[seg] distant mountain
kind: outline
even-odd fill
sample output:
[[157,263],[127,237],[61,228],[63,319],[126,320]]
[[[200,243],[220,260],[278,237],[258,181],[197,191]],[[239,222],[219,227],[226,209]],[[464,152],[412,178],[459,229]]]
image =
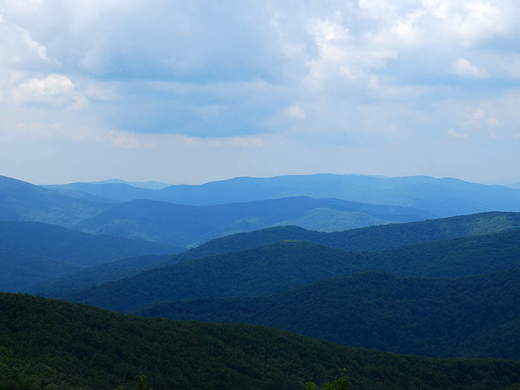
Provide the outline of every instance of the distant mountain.
[[[188,251],[170,257],[152,258],[146,257],[127,260],[130,264],[125,264],[125,260],[82,270],[72,275],[41,285],[39,289],[33,291],[41,294],[55,296],[58,292],[63,293],[68,290],[87,287],[121,279],[156,267],[184,262],[210,256],[251,249],[287,240],[307,241],[350,251],[360,251],[373,252],[402,247],[425,242],[482,235],[516,229],[520,229],[520,213],[501,213],[495,212],[400,224],[396,224],[363,228],[331,233],[311,231],[293,226],[274,227],[246,233],[240,233],[212,240]],[[445,258],[449,256],[451,242],[439,243],[443,248]],[[390,251],[386,255],[393,260],[400,253]],[[413,258],[413,249],[408,248],[408,258]],[[464,253],[466,249],[462,244],[460,251]],[[433,254],[437,244],[432,244]],[[400,264],[398,258],[395,264]],[[396,267],[392,271],[399,271]]]
[[[440,217],[491,211],[520,211],[520,190],[500,186],[471,183],[456,179],[443,178],[439,179],[424,176],[408,177],[391,177],[352,175],[319,174],[300,176],[281,176],[269,178],[259,178],[243,177],[197,185],[174,185],[155,191],[138,191],[134,187],[115,184],[108,184],[101,186],[97,184],[81,184],[81,190],[88,193],[120,201],[139,199],[159,200],[173,203],[191,205],[212,205],[299,196],[307,196],[315,198],[335,198],[350,201],[374,204],[395,205],[425,210]],[[75,183],[70,188],[80,189]]]
[[49,294],[49,296],[91,304],[113,310],[127,311],[157,302],[178,300],[200,297],[242,297],[267,295],[337,276],[371,270],[384,271],[407,276],[457,277],[516,269],[520,268],[520,230],[488,235],[425,243],[377,253],[355,253],[307,242],[287,241],[239,252],[233,252],[180,263],[147,271],[126,279],[67,293]]
[[131,256],[150,254],[174,254],[183,250],[163,244],[101,235],[92,235],[58,226],[34,222],[0,221],[0,291],[26,291],[38,284],[79,271],[86,267],[102,263],[106,263]]
[[76,390],[112,390],[119,385],[136,388],[135,376],[141,372],[146,375],[149,388],[186,390],[203,389],[260,389],[303,390],[305,381],[312,381],[320,384],[338,378],[343,368],[347,369],[354,390],[384,389],[393,390],[471,390],[475,389],[494,390],[520,381],[520,362],[494,359],[436,359],[399,355],[342,346],[328,342],[316,340],[272,328],[237,324],[214,324],[145,318],[114,313],[92,307],[16,294],[0,294],[0,369],[3,387],[7,389],[37,390],[46,388]]
[[79,222],[94,216],[102,211],[106,208],[107,204],[102,202],[99,198],[90,195],[78,193],[70,194],[60,193],[21,181],[3,176],[0,176],[0,220],[36,221],[40,222],[56,224],[69,227]]
[[162,255],[179,253],[183,249],[159,243],[128,239],[104,235],[94,235],[77,231],[59,226],[34,222],[0,221],[0,247],[37,256],[42,256],[83,266],[89,266],[138,255]]
[[77,225],[78,229],[97,234],[107,234],[162,242],[177,246],[194,246],[217,237],[239,232],[250,231],[274,225],[296,224],[315,229],[338,230],[373,225],[422,220],[432,216],[428,212],[402,207],[373,205],[329,199],[314,199],[306,197],[297,197],[242,203],[208,206],[189,206],[146,200],[137,200],[111,206],[105,211]]
[[520,189],[520,182],[516,183],[514,183],[506,185],[506,187],[512,188],[515,189]]
[[0,247],[0,291],[7,292],[23,292],[48,279],[62,276],[80,270],[81,266],[40,256],[35,256],[30,254],[18,252]]
[[55,191],[55,192],[67,194],[73,192],[79,192],[111,200],[111,201],[120,203],[138,199],[161,200],[157,195],[159,191],[153,188],[137,187],[127,182],[120,181],[122,182],[94,183],[74,183],[62,185],[45,185],[44,188]]
[[[166,183],[158,181],[130,181],[118,179],[106,179],[106,180],[91,182],[87,182],[87,184],[126,184],[130,185],[134,187],[147,189],[158,190],[165,188],[171,185],[171,184]],[[74,184],[76,183],[71,183]],[[66,186],[68,185],[63,185]]]
[[[77,182],[66,184],[52,184],[42,185],[43,187],[55,190],[79,190],[86,193],[90,193],[105,197],[112,197],[116,200],[121,201],[127,201],[135,198],[119,199],[117,193],[118,192],[113,192],[111,196],[106,196],[103,191],[106,191],[110,194],[113,190],[111,187],[117,188],[118,185],[123,185],[122,188],[129,186],[136,188],[152,190],[160,190],[171,185],[163,182],[155,181],[130,181],[118,179],[108,179],[100,181],[82,182]],[[121,190],[120,194],[124,197],[125,190]]]
[[520,270],[482,276],[450,279],[410,278],[372,272],[344,276],[269,296],[254,298],[203,298],[167,303],[161,303],[135,312],[134,314],[182,320],[192,320],[216,322],[236,322],[271,326],[292,331],[304,335],[352,346],[385,350],[393,352],[438,357],[493,357],[520,360]]

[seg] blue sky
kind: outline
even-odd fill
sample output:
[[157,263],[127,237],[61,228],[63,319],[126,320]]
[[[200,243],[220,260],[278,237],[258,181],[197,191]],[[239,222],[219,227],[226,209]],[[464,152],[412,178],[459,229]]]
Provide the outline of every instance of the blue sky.
[[98,180],[115,177],[132,180],[158,180],[174,183],[197,183],[238,176],[267,176],[324,172],[387,175],[427,175],[493,183],[520,182],[520,24],[520,2],[513,0],[422,0],[264,1],[86,0],[0,0],[0,174],[40,183]]

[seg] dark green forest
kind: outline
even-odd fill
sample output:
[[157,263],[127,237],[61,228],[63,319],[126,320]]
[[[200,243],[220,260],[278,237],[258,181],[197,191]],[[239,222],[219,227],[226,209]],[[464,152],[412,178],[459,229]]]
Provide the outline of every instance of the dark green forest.
[[114,313],[92,307],[23,295],[1,293],[0,298],[0,374],[2,378],[0,389],[19,390],[56,389],[88,390],[110,390],[120,385],[131,388],[140,372],[147,376],[148,385],[155,390],[178,389],[272,389],[303,390],[305,382],[323,383],[337,379],[343,368],[347,368],[353,389],[422,389],[426,390],[443,389],[477,390],[498,389],[520,382],[520,362],[508,360],[478,359],[435,359],[394,354],[342,346],[297,335],[278,329],[236,324],[216,324],[150,319]]
[[168,303],[161,303],[134,312],[140,315],[185,320],[196,320],[216,322],[237,322],[272,326],[316,338],[332,341],[346,345],[378,349],[401,353],[438,357],[496,357],[520,360],[520,312],[520,270],[500,273],[453,279],[421,278],[402,277],[384,273],[372,272],[343,276],[296,289],[265,297],[253,298],[200,298]]

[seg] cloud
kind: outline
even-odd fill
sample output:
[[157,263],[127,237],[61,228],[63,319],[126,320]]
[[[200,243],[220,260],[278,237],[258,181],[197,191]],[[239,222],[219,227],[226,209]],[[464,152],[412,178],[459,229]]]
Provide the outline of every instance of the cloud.
[[72,108],[83,108],[87,103],[86,98],[78,93],[75,88],[75,84],[66,76],[57,74],[51,74],[44,78],[34,78],[13,88],[12,93],[15,99],[20,103],[39,104],[43,104],[52,107],[58,107],[69,106]]
[[[462,155],[467,147],[489,147],[491,131],[495,134],[494,150],[513,150],[520,125],[518,81],[520,73],[518,49],[520,5],[516,0],[379,0],[277,1],[231,0],[225,3],[128,0],[79,1],[0,0],[0,88],[3,152],[15,145],[41,143],[42,153],[58,145],[71,155],[81,147],[105,150],[98,169],[102,170],[117,156],[142,155],[143,170],[157,160],[172,162],[171,150],[200,167],[211,164],[214,177],[222,177],[225,167],[242,174],[282,169],[291,153],[316,154],[316,167],[339,167],[344,154],[332,152],[339,147],[365,150],[358,165],[346,164],[342,167],[363,170],[377,153],[387,171],[388,143],[400,150],[419,150],[432,157],[422,168],[433,171],[437,163],[433,150],[449,144]],[[241,171],[233,166],[249,152],[262,164],[247,158],[248,166]],[[201,169],[188,167],[182,175],[202,177]],[[446,137],[471,138],[471,142],[446,142]],[[260,156],[277,149],[271,163]]]
[[15,69],[19,69],[24,67],[45,66],[55,65],[57,63],[50,59],[48,55],[46,46],[34,39],[30,32],[17,24],[7,21],[0,12],[0,67]]
[[452,128],[451,128],[447,130],[447,133],[449,137],[457,139],[468,139],[471,137],[467,134],[457,132]]
[[306,111],[298,104],[296,104],[291,106],[284,109],[283,112],[286,116],[292,119],[299,120],[305,120],[307,116],[307,115]]
[[455,61],[454,66],[454,70],[457,75],[462,77],[479,78],[487,78],[488,74],[485,69],[481,69],[472,64],[464,58],[460,57]]

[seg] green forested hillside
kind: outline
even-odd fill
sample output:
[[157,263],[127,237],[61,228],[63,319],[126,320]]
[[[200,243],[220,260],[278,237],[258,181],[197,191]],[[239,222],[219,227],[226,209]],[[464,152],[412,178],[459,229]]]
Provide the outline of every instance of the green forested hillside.
[[158,304],[135,312],[140,315],[186,320],[196,320],[216,322],[237,322],[272,326],[310,336],[352,346],[381,349],[394,352],[439,357],[496,357],[520,360],[520,271],[510,271],[501,273],[453,279],[410,278],[373,272],[343,276],[270,296],[253,298],[203,298]]
[[[310,231],[294,226],[274,227],[247,233],[242,233],[215,239],[197,247],[164,260],[164,265],[178,263],[214,255],[254,248],[286,240],[296,240],[313,242],[352,251],[377,251],[430,241],[491,233],[520,228],[520,213],[484,213],[478,214],[417,222],[371,227],[332,233]],[[34,292],[50,294],[54,291],[62,291],[96,285],[134,275],[153,266],[148,259],[144,259],[141,269],[133,260],[131,266],[125,268],[122,263],[97,267],[79,272],[68,278],[54,281]],[[386,254],[394,261],[399,252]],[[397,272],[397,268],[385,267],[387,268],[373,268]],[[498,242],[492,245],[501,251],[505,249]],[[459,251],[463,254],[468,249],[464,243]],[[436,256],[435,243],[429,256]],[[408,251],[407,259],[414,255],[413,249]],[[505,268],[489,269],[479,271],[482,273]],[[444,247],[443,251],[451,250],[449,242]],[[418,275],[432,275],[425,273],[414,273]],[[162,266],[158,261],[154,266]],[[452,276],[462,275],[465,273],[459,273]],[[444,258],[448,255],[443,253]]]
[[115,310],[130,310],[159,301],[176,300],[199,297],[229,297],[266,295],[333,277],[361,271],[377,270],[411,276],[458,277],[520,268],[520,229],[488,235],[425,243],[384,252],[370,253],[349,252],[309,242],[287,241],[239,252],[233,252],[167,266],[142,273],[129,278],[74,292],[47,295],[91,304]]
[[322,383],[337,378],[343,368],[347,368],[354,390],[450,389],[471,390],[494,390],[520,382],[520,363],[515,361],[484,359],[475,360],[461,359],[436,359],[400,355],[341,346],[300,336],[284,331],[247,325],[215,324],[149,319],[108,312],[96,308],[16,294],[0,294],[0,388],[14,390],[91,390],[112,390],[118,385],[133,385],[135,376],[142,371],[148,378],[148,384],[156,390],[177,389],[181,390],[216,389],[278,389],[295,390],[304,388],[304,381]]
[[339,232],[327,233],[312,231],[290,226],[269,228],[247,233],[241,233],[213,240],[206,243],[196,249],[203,250],[206,255],[210,255],[247,249],[270,244],[284,240],[297,240],[313,242],[350,251],[379,251],[436,240],[444,240],[462,237],[482,235],[509,230],[520,229],[520,213],[489,212],[483,213],[422,221],[361,228]]
[[50,279],[46,278],[43,282],[36,285],[32,285],[30,289],[21,290],[28,293],[45,296],[57,296],[61,294],[65,294],[71,290],[86,288],[97,285],[126,278],[140,273],[144,271],[153,269],[164,265],[164,262],[171,258],[170,256],[137,256],[83,268],[78,271],[63,276]]
[[68,294],[50,295],[73,301],[82,302],[114,310],[130,310],[139,306],[159,301],[181,299],[204,296],[251,296],[268,294],[303,285],[342,274],[356,272],[368,256],[362,254],[348,253],[337,249],[306,242],[282,242],[273,245],[240,252],[234,252],[181,263],[148,271],[129,278],[89,288]]

